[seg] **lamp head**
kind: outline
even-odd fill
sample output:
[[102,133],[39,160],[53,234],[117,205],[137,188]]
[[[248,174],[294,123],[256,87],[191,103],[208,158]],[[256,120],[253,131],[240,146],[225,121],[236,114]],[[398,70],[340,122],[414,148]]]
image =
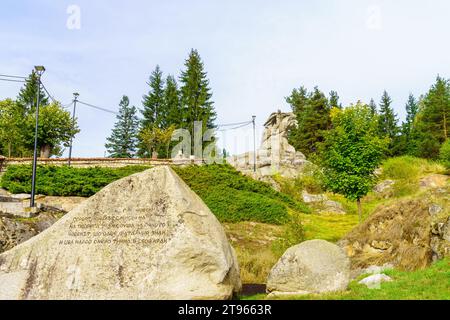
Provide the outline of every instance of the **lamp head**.
[[46,70],[44,66],[35,66],[35,70],[38,75],[41,76],[45,71]]

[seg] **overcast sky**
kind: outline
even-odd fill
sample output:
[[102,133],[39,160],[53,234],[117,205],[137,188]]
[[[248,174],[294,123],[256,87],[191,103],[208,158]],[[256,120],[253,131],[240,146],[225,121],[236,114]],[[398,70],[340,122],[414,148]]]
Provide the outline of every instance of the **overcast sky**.
[[[385,88],[394,99],[394,107],[400,118],[404,119],[404,105],[410,92],[418,96],[428,90],[438,74],[450,79],[450,0],[418,1],[414,0],[378,1],[351,0],[279,1],[246,0],[242,1],[135,1],[93,0],[89,1],[19,0],[2,0],[0,4],[0,74],[28,75],[35,64],[48,68],[42,80],[52,94],[64,104],[71,102],[73,91],[80,92],[80,100],[100,106],[116,110],[122,94],[129,95],[132,104],[140,109],[142,96],[148,89],[146,83],[152,70],[158,63],[166,74],[178,75],[191,48],[196,48],[204,61],[212,89],[219,124],[249,121],[252,115],[257,116],[259,142],[263,123],[270,114],[278,109],[290,111],[284,99],[294,88],[303,85],[311,89],[317,85],[324,92],[337,90],[344,105],[361,100],[368,103],[371,97],[378,102]],[[74,142],[74,157],[104,156],[104,144],[115,120],[115,116],[80,106],[78,116],[81,132]],[[237,153],[251,148],[251,139],[241,139],[242,131],[228,132],[222,141],[230,152]],[[15,97],[21,85],[0,81],[0,98]]]

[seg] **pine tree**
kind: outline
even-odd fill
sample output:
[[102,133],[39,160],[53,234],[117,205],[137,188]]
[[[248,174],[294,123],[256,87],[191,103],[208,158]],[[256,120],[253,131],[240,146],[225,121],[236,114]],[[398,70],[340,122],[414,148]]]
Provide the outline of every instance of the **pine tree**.
[[397,119],[393,109],[391,106],[392,104],[392,100],[386,91],[384,91],[380,104],[380,109],[379,113],[380,117],[379,122],[379,130],[381,135],[393,139],[397,135],[398,131],[397,123]]
[[177,83],[173,76],[169,75],[166,79],[165,89],[164,94],[164,107],[166,116],[164,126],[166,128],[174,124],[176,127],[180,127],[183,122],[183,114],[181,111],[180,100],[180,96]]
[[405,127],[408,133],[410,132],[418,111],[418,105],[417,101],[412,93],[409,96],[408,101],[406,105],[406,110],[407,114],[406,118]]
[[373,98],[370,100],[369,107],[371,111],[372,116],[377,114],[378,113],[377,108],[377,106]]
[[326,96],[316,87],[313,92],[309,94],[302,88],[294,93],[287,101],[291,101],[297,103],[293,107],[294,113],[296,114],[298,125],[296,129],[294,129],[290,136],[291,143],[296,149],[302,152],[307,156],[309,156],[316,152],[318,144],[323,141],[324,133],[327,130],[331,128],[330,109],[329,102]]
[[147,127],[152,126],[161,127],[163,123],[165,118],[164,109],[164,85],[162,76],[163,76],[162,72],[158,64],[155,69],[150,76],[148,84],[150,88],[149,93],[143,96],[143,106],[142,115],[143,113],[142,127]]
[[[36,105],[37,101],[38,77],[34,71],[29,75],[29,76],[25,85],[21,88],[16,101],[18,105],[22,108],[24,117],[28,112],[34,112]],[[49,102],[48,98],[41,85],[39,92],[40,100],[40,105],[48,105]]]
[[339,98],[340,98],[337,92],[335,91],[331,91],[329,95],[329,104],[331,108],[337,108],[342,109],[342,105],[339,102]]
[[418,156],[429,158],[437,158],[442,144],[449,138],[450,114],[450,82],[438,76],[436,82],[431,88],[421,102],[420,108],[416,117],[416,121],[413,130],[416,148],[415,153]]
[[[215,127],[214,123],[216,119],[216,113],[214,109],[211,90],[209,86],[209,81],[207,78],[207,74],[204,70],[204,65],[197,50],[192,49],[187,60],[185,62],[185,69],[181,74],[180,78],[181,86],[181,104],[184,116],[183,126],[190,131],[193,137],[194,130],[194,121],[201,121],[203,132],[207,129],[211,129]],[[194,150],[194,139],[192,139],[192,150]],[[204,143],[203,146],[204,146],[209,143]]]
[[136,113],[138,112],[135,107],[129,105],[129,98],[124,95],[121,100],[119,106],[120,106],[119,113],[117,116],[117,121],[114,126],[111,136],[106,140],[108,141],[105,145],[111,158],[131,158],[135,155],[137,143],[137,139],[139,123]]
[[380,105],[379,118],[379,133],[381,137],[386,137],[390,139],[390,142],[388,150],[388,155],[392,156],[397,155],[401,152],[398,139],[399,128],[397,126],[397,117],[392,107],[392,100],[389,95],[385,90],[381,99]]

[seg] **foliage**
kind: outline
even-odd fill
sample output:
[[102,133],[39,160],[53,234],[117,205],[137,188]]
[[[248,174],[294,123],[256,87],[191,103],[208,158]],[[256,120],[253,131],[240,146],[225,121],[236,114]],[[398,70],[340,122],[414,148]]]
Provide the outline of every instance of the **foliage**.
[[178,167],[173,168],[189,186],[194,191],[199,195],[221,222],[230,222],[251,221],[275,224],[283,224],[289,221],[288,208],[291,208],[297,211],[309,212],[308,208],[302,203],[293,199],[287,195],[273,190],[271,186],[265,183],[257,181],[245,176],[237,171],[229,165],[223,165],[213,164],[213,165]]
[[[34,70],[29,76],[25,85],[21,88],[17,98],[17,103],[20,107],[22,112],[21,111],[23,117],[28,113],[35,113],[37,100],[36,99],[36,94],[38,90],[38,77]],[[39,89],[40,105],[44,106],[49,104],[48,98],[41,85]]]
[[421,102],[414,128],[415,150],[414,155],[421,157],[435,159],[439,158],[439,152],[442,144],[449,138],[450,116],[450,82],[438,76],[436,82],[431,88]]
[[325,175],[325,184],[329,190],[343,195],[350,200],[358,201],[370,191],[374,185],[376,180],[374,172],[381,162],[384,152],[386,144],[386,140],[380,138],[377,134],[377,118],[373,116],[370,109],[367,105],[357,104],[343,110],[333,109],[332,116],[333,129],[327,132],[324,143],[321,146],[321,160]]
[[111,158],[132,158],[135,154],[137,145],[138,119],[136,115],[136,108],[133,106],[129,106],[129,99],[127,96],[123,96],[120,105],[119,113],[117,116],[117,120],[112,131],[111,136],[107,138],[107,142],[105,146]]
[[147,83],[150,88],[149,93],[143,97],[143,108],[142,112],[143,116],[142,123],[142,127],[146,127],[151,126],[161,127],[164,120],[164,83],[162,77],[162,72],[158,64],[153,72],[152,72],[148,83]]
[[[128,175],[143,171],[149,168],[145,166],[130,166],[119,168],[102,168],[98,167],[92,168],[78,168],[63,166],[38,166],[37,171],[36,190],[37,194],[53,196],[81,196],[88,197],[93,195],[109,184]],[[15,165],[10,165],[2,178],[1,183],[1,187],[15,194],[31,192],[31,179],[32,171],[31,166]]]
[[450,168],[450,139],[447,139],[445,143],[442,146],[440,150],[440,159],[447,168]]
[[[309,156],[317,151],[318,144],[323,141],[324,131],[330,128],[330,104],[326,96],[316,87],[315,87],[313,92],[309,93],[304,87],[298,89],[294,89],[290,96],[285,99],[291,105],[292,109],[296,116],[298,125],[297,127],[290,130],[289,139],[291,144],[298,150]],[[331,103],[339,105],[337,93],[332,91]]]
[[[53,154],[59,155],[59,146],[62,145],[68,147],[71,139],[80,131],[76,123],[72,119],[70,112],[63,109],[59,103],[53,103],[48,105],[44,105],[40,107],[39,112],[38,141],[38,147],[41,151],[41,157],[48,157]],[[35,114],[29,113],[25,120],[26,131],[25,132],[26,145],[31,149],[33,149],[34,142]],[[49,152],[46,155],[45,152]]]
[[3,154],[9,157],[19,154],[23,153],[23,132],[24,122],[23,115],[19,107],[16,102],[10,99],[5,99],[7,100],[0,101],[0,154],[4,153]]
[[389,138],[389,145],[386,150],[388,155],[392,156],[398,154],[400,150],[397,150],[398,142],[398,137],[399,129],[397,125],[398,120],[396,115],[392,107],[392,100],[385,90],[381,99],[380,106],[378,122],[380,136]]
[[[204,132],[208,129],[214,128],[214,123],[216,119],[216,114],[212,100],[212,95],[207,74],[204,70],[204,65],[197,50],[192,49],[187,60],[185,62],[185,69],[181,74],[180,79],[181,85],[180,89],[181,95],[181,104],[183,112],[183,128],[188,129],[192,134],[194,131],[194,121],[202,121],[202,131]],[[192,150],[194,150],[194,139],[191,139],[192,143]]]
[[156,153],[160,154],[164,151],[165,156],[168,157],[170,156],[169,151],[171,143],[171,139],[176,127],[172,125],[166,129],[155,127],[149,127],[145,128],[140,132],[139,137],[141,141],[143,148],[146,148],[146,153],[152,155],[156,152]]

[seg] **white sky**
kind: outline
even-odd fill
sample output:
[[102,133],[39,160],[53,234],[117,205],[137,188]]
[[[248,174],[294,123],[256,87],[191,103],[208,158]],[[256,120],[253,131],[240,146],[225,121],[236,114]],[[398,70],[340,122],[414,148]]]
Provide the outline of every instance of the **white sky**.
[[[378,102],[385,88],[394,99],[394,107],[400,118],[404,119],[404,105],[410,92],[418,96],[428,90],[438,74],[450,79],[450,2],[446,0],[420,1],[413,0],[379,1],[350,0],[272,1],[253,0],[239,1],[124,1],[102,0],[89,1],[19,0],[2,0],[0,6],[0,74],[28,75],[34,65],[43,65],[48,69],[42,80],[52,94],[64,104],[70,103],[74,91],[80,92],[80,100],[104,107],[117,110],[121,95],[129,95],[132,104],[140,108],[143,94],[147,92],[146,82],[155,65],[159,64],[165,73],[178,75],[191,48],[198,49],[204,61],[214,94],[213,98],[218,116],[218,124],[251,120],[253,114],[257,116],[259,142],[263,124],[270,113],[278,109],[290,111],[284,99],[294,87],[304,85],[310,89],[317,85],[324,92],[337,90],[344,105],[361,100],[367,103],[372,97]],[[81,132],[74,140],[74,157],[93,157],[105,155],[104,143],[115,121],[114,116],[80,106],[78,116]],[[242,131],[227,134],[224,144],[231,153],[239,153],[252,148],[251,130],[244,139]],[[69,5],[77,5],[81,12],[80,29],[67,29],[68,10]],[[16,96],[20,85],[0,81],[0,99]]]

